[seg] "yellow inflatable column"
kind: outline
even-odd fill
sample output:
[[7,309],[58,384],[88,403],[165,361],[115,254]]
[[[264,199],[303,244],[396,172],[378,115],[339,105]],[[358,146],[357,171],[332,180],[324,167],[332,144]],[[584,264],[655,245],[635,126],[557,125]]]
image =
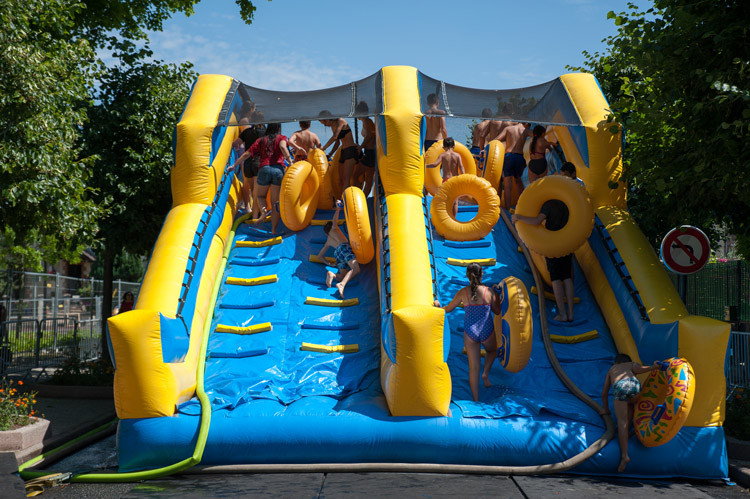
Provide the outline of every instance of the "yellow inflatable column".
[[593,75],[585,73],[575,73],[561,76],[560,78],[568,93],[585,128],[588,153],[588,168],[585,164],[566,127],[554,127],[567,158],[575,164],[578,175],[584,182],[591,196],[593,207],[608,206],[626,207],[626,193],[625,184],[620,178],[622,174],[622,164],[621,147],[622,133],[617,122],[607,122],[609,106]]
[[447,414],[451,395],[451,381],[443,350],[444,310],[433,307],[432,279],[422,204],[422,191],[424,183],[424,162],[420,145],[421,114],[417,70],[411,67],[391,66],[383,69],[383,115],[378,117],[377,146],[379,175],[386,195],[391,288],[392,331],[395,338],[395,362],[391,360],[383,348],[381,372],[381,382],[392,416],[438,416]]
[[[229,76],[203,75],[196,82],[177,128],[175,160],[171,178],[173,204],[154,247],[142,284],[135,310],[109,318],[108,324],[115,362],[114,397],[118,417],[122,419],[170,416],[174,414],[176,405],[190,398],[194,394],[200,345],[211,293],[231,225],[239,190],[239,183],[232,177],[224,213],[216,233],[210,234],[201,244],[208,247],[201,275],[195,275],[192,286],[197,286],[194,309],[181,311],[183,319],[190,318],[190,323],[177,325],[180,320],[176,319],[183,280],[200,220],[215,197],[231,152],[231,144],[237,133],[236,126],[221,130],[214,136],[218,117],[233,80]],[[164,357],[165,337],[168,349],[177,344],[181,353],[177,358]],[[171,339],[177,332],[185,337]]]

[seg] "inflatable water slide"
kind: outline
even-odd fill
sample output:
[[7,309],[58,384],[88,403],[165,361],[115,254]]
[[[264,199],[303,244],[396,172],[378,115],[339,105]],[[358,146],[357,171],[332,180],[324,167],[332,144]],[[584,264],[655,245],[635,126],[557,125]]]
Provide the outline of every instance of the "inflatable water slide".
[[[600,404],[604,378],[618,351],[638,362],[666,361],[663,372],[651,374],[638,401],[625,476],[726,478],[727,460],[723,429],[725,382],[723,370],[729,325],[687,313],[653,249],[627,211],[625,186],[621,179],[622,130],[608,119],[608,105],[593,75],[569,74],[538,86],[509,90],[479,90],[450,85],[408,67],[392,66],[346,86],[306,92],[278,92],[253,88],[224,75],[199,76],[174,133],[175,161],[171,176],[173,204],[154,247],[135,308],[108,321],[115,372],[119,471],[158,470],[175,471],[196,465],[212,470],[295,471],[419,471],[523,474],[565,471],[601,475],[615,474],[620,456],[613,420]],[[491,154],[485,169],[467,168],[467,173],[492,188],[454,192],[448,201],[440,196],[449,188],[425,170],[424,134],[428,95],[435,93],[447,117],[478,118],[487,107],[496,119],[552,125],[567,159],[575,164],[585,189],[575,184],[586,200],[584,208],[571,207],[568,226],[590,225],[575,246],[575,314],[573,322],[555,322],[555,304],[544,281],[545,267],[530,238],[518,233],[496,198],[503,150]],[[361,269],[341,296],[324,282],[332,261],[316,259],[326,240],[322,225],[332,217],[335,165],[319,157],[290,166],[282,186],[280,205],[284,224],[272,235],[269,222],[252,223],[236,212],[241,180],[229,169],[241,119],[254,107],[268,123],[327,117],[373,117],[377,132],[376,184],[369,199],[348,188],[340,227],[352,240]],[[466,266],[473,261],[483,266],[485,283],[498,284],[504,292],[503,314],[494,321],[501,352],[475,402],[471,396],[461,308],[447,314],[432,301],[446,303],[467,283]],[[477,203],[458,203],[457,213],[446,218],[446,209],[460,193],[471,195]],[[438,217],[472,233],[459,238],[441,228]],[[565,199],[548,177],[547,197]]]

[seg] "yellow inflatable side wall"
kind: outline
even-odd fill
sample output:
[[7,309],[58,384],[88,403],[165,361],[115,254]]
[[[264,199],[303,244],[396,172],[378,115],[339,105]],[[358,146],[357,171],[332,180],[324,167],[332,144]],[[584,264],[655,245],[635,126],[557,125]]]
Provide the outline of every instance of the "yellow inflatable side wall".
[[[573,162],[590,195],[596,213],[609,233],[632,278],[646,309],[650,321],[654,324],[678,323],[678,356],[684,358],[692,365],[696,379],[695,397],[686,426],[709,426],[721,424],[724,416],[724,392],[726,383],[723,370],[724,361],[730,328],[729,324],[703,317],[689,315],[652,247],[626,210],[625,184],[621,179],[621,131],[618,124],[608,121],[609,107],[594,77],[589,74],[569,74],[560,77],[585,127],[588,152],[588,167],[575,144],[568,128],[558,126],[554,128],[567,159]],[[618,349],[637,361],[638,357],[634,341],[614,295],[595,256],[585,243],[575,254],[584,272],[615,339]]]
[[383,114],[377,117],[381,121],[377,127],[377,150],[379,171],[386,198],[390,255],[391,303],[394,335],[397,347],[395,363],[390,360],[384,349],[381,356],[381,382],[391,414],[395,416],[432,416],[447,415],[451,393],[451,377],[443,356],[444,310],[433,307],[432,281],[422,204],[422,191],[424,183],[424,162],[420,145],[420,129],[422,118],[416,68],[391,65],[383,69]]
[[235,127],[228,128],[221,141],[215,145],[213,159],[210,163],[213,135],[219,113],[232,81],[228,76],[205,75],[198,78],[180,121],[177,125],[175,160],[171,180],[174,204],[166,219],[154,248],[141,288],[135,310],[109,318],[108,323],[116,367],[114,384],[116,409],[119,418],[142,418],[174,415],[176,405],[192,397],[195,389],[198,355],[211,292],[231,226],[239,191],[239,182],[233,177],[229,198],[220,226],[212,239],[202,243],[210,244],[202,275],[196,275],[193,282],[199,286],[189,331],[189,344],[186,355],[180,362],[164,362],[162,356],[161,317],[175,318],[182,283],[199,220],[207,206],[213,201],[231,151],[231,144],[238,134]]

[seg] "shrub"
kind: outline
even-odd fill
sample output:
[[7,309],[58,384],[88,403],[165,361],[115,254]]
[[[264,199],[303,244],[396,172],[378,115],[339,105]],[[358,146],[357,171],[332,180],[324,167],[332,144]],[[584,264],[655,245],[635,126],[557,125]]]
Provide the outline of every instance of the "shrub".
[[91,361],[83,361],[76,355],[71,355],[65,362],[54,374],[48,383],[54,385],[72,385],[95,386],[112,386],[114,374],[114,370],[111,364],[103,359],[98,359]]
[[738,388],[730,395],[726,405],[726,417],[724,425],[726,432],[731,436],[743,440],[750,440],[750,390]]
[[[36,392],[22,393],[19,389],[14,387],[13,380],[9,381],[3,380],[0,384],[0,431],[4,431],[27,425],[34,421],[30,417],[39,416],[33,407],[36,402]],[[24,384],[21,380],[16,383],[19,387]]]

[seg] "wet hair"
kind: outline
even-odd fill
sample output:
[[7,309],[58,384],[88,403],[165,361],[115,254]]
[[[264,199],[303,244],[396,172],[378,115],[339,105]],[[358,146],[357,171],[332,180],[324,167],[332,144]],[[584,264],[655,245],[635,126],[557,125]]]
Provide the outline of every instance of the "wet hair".
[[355,112],[357,114],[368,114],[369,112],[369,107],[365,101],[361,101],[356,105]]
[[324,228],[323,229],[326,234],[330,234],[329,233],[333,226],[333,222],[332,221],[328,221],[324,226]]
[[453,138],[452,137],[448,137],[444,139],[443,140],[443,148],[446,149],[455,147],[455,143]]
[[466,271],[466,275],[469,279],[470,283],[471,299],[476,299],[476,295],[478,287],[481,283],[481,279],[483,274],[482,266],[475,262],[471,262],[467,267]]
[[532,131],[533,138],[529,149],[531,153],[536,153],[535,147],[538,138],[542,136],[545,132],[545,128],[541,125],[535,125]]
[[434,93],[432,93],[427,96],[427,101],[428,105],[432,106],[434,104],[438,103],[438,99],[436,94]]
[[484,108],[481,113],[482,118],[491,118],[492,116],[492,110],[488,108]]
[[617,364],[623,363],[632,362],[632,360],[630,356],[626,354],[622,353],[618,353],[614,359],[614,363]]
[[307,120],[302,120],[298,122],[300,123],[299,124],[302,129],[306,129],[310,128],[311,124],[311,121]]
[[281,130],[281,123],[269,123],[266,129],[265,135],[263,139],[263,146],[266,150],[267,156],[273,156],[273,150],[276,138],[280,134]]
[[567,173],[571,174],[574,179],[577,175],[577,173],[575,165],[571,162],[566,162],[561,165],[560,171],[563,173]]

